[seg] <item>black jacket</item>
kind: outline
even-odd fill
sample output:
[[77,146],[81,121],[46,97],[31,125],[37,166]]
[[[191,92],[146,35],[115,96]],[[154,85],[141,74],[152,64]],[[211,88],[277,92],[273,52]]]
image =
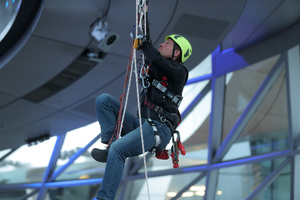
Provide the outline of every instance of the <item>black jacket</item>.
[[[165,77],[167,78],[167,89],[176,95],[182,96],[182,92],[188,78],[188,71],[185,66],[181,63],[173,60],[162,57],[160,53],[155,49],[151,43],[144,43],[142,49],[142,50],[146,58],[146,63],[150,64],[149,78],[149,82],[152,83],[153,79],[160,81]],[[163,107],[167,111],[171,113],[175,113],[179,116],[178,108],[171,102],[169,98],[165,97],[165,94],[156,88],[154,87],[149,87],[147,94],[147,100],[153,104]],[[147,118],[146,111],[147,106],[143,104],[144,100],[142,98],[142,117]],[[154,111],[151,111],[150,117],[155,120],[159,119],[157,115]]]

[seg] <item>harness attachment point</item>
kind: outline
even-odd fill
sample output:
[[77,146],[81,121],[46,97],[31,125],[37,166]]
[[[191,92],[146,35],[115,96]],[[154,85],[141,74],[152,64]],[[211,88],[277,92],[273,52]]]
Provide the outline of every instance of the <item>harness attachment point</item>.
[[[173,164],[173,168],[178,168],[179,166],[179,150],[181,154],[184,155],[186,154],[185,148],[184,147],[180,140],[180,134],[179,132],[175,130],[175,132],[174,132],[172,137],[173,143],[173,145],[171,149],[172,150],[172,154],[171,155]],[[177,134],[177,138],[175,142],[174,135],[175,134]]]

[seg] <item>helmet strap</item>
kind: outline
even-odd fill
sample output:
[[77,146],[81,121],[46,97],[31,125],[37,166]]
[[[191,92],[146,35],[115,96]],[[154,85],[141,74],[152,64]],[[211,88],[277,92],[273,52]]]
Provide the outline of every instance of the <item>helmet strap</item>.
[[172,59],[171,57],[172,61],[174,59],[175,47],[175,40],[173,44]]

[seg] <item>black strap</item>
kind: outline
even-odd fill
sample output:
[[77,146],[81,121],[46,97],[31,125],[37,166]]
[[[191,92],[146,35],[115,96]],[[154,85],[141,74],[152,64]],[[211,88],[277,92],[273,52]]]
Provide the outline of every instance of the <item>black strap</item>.
[[154,151],[159,147],[161,143],[161,139],[159,135],[158,130],[156,126],[156,125],[151,118],[147,118],[148,123],[152,126],[154,133],[154,148],[153,146],[152,151]]
[[167,111],[162,107],[152,103],[146,99],[144,102],[144,104],[147,108],[147,118],[150,118],[150,114],[148,114],[150,111],[151,110],[155,111],[157,114],[160,121],[167,124],[172,131],[174,131],[178,124],[180,120],[179,116],[175,113],[171,113]]
[[183,98],[182,96],[178,95],[176,95],[168,89],[157,80],[155,78],[152,82],[152,86],[153,86],[162,92],[170,99],[172,103],[174,103],[177,108],[179,107],[181,102]]

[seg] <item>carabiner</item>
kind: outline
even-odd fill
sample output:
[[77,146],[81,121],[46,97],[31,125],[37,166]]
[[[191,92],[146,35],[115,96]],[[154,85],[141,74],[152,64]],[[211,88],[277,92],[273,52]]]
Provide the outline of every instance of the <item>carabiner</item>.
[[166,122],[167,121],[165,116],[160,116],[162,115],[158,114],[159,117],[161,122]]

